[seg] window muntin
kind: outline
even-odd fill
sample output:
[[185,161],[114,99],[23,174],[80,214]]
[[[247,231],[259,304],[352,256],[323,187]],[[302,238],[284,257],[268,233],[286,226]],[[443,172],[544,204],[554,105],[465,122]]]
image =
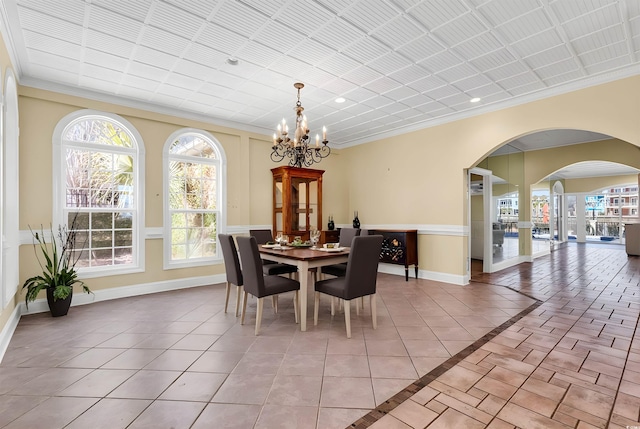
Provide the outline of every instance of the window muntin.
[[62,189],[62,220],[68,224],[77,216],[76,223],[79,229],[76,237],[79,242],[77,267],[85,272],[132,268],[139,266],[138,242],[140,205],[136,197],[138,170],[138,148],[132,131],[118,121],[106,116],[88,114],[79,116],[66,125],[61,133],[61,159],[64,171]]
[[168,266],[181,266],[198,265],[220,259],[217,247],[217,237],[220,227],[222,205],[220,201],[222,194],[221,184],[222,170],[220,149],[213,139],[198,131],[182,131],[173,136],[168,145],[166,156],[166,167],[167,213],[165,218],[168,231],[165,237],[167,244],[166,255]]

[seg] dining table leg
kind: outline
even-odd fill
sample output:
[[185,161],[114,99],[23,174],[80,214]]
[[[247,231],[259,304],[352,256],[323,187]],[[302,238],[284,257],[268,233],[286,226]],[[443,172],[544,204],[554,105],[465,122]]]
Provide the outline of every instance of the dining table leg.
[[305,261],[300,261],[298,267],[300,278],[300,293],[299,297],[300,301],[299,303],[300,319],[300,327],[301,331],[306,331],[307,321],[307,298],[308,286],[313,283],[310,280],[309,262]]

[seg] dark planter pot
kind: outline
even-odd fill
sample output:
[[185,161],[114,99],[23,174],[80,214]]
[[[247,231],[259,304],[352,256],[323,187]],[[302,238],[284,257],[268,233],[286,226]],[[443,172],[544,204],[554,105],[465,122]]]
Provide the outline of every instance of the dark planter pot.
[[54,317],[58,317],[67,315],[72,300],[73,290],[66,299],[59,299],[54,301],[53,292],[53,288],[47,288],[47,299],[51,314]]

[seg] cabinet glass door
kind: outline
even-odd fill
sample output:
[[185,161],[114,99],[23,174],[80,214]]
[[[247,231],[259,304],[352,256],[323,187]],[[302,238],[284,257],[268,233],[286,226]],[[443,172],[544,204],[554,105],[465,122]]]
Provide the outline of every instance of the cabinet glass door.
[[283,184],[281,180],[275,180],[274,183],[274,214],[273,212],[275,229],[273,232],[274,236],[278,232],[284,232],[283,215]]
[[323,170],[316,170],[286,166],[272,169],[274,181],[273,194],[273,224],[274,233],[279,232],[289,235],[298,235],[308,238],[309,231],[313,229],[321,229],[322,205],[322,180]]
[[319,229],[316,226],[319,225],[318,212],[318,180],[310,181],[308,185],[309,204],[308,208],[307,225],[308,225],[307,230]]

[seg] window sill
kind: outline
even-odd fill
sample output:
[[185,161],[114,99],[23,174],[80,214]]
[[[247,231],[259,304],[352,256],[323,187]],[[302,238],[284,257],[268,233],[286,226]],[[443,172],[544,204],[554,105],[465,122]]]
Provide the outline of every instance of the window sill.
[[78,269],[78,274],[79,278],[84,279],[93,278],[114,276],[119,275],[123,275],[136,273],[140,273],[145,271],[144,267],[136,266],[116,267],[118,266],[110,266],[108,267],[83,268]]

